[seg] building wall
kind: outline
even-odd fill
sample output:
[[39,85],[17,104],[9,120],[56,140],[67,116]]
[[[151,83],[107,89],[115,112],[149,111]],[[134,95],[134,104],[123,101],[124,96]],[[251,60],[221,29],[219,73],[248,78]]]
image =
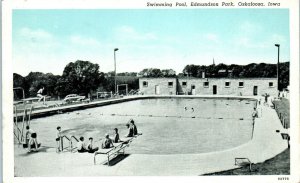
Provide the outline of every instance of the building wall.
[[[176,95],[177,87],[177,79],[175,78],[140,78],[139,81],[139,86],[140,92],[141,92],[147,95]],[[169,86],[169,82],[173,82],[173,87]],[[156,93],[155,94],[156,89],[155,89],[157,85],[159,91]],[[143,82],[147,82],[147,86],[144,85]]]
[[[217,95],[235,95],[252,96],[254,93],[254,86],[257,86],[257,95],[261,95],[267,93],[274,96],[277,96],[277,78],[245,78],[241,79],[225,78],[206,78],[202,79],[196,78],[179,78],[178,81],[178,90],[179,94],[191,94],[192,85],[195,85],[195,94],[206,95],[213,95],[213,85],[216,85],[217,89]],[[225,82],[230,82],[230,86],[225,86]],[[186,82],[187,84],[186,86],[182,86],[182,82]],[[204,86],[204,82],[208,82],[209,84],[208,86]],[[243,82],[243,86],[239,86],[239,82]],[[269,87],[269,82],[273,83],[273,86]]]
[[[267,93],[273,96],[278,96],[277,85],[277,78],[246,78],[242,79],[224,78],[178,78],[180,79],[172,78],[140,78],[140,91],[146,94],[155,94],[155,85],[159,86],[161,91],[160,94],[187,94],[192,95],[190,94],[201,95],[213,95],[213,86],[216,85],[217,95],[224,95],[247,96],[254,96],[254,86],[257,86],[257,95],[261,95]],[[168,82],[171,81],[177,84],[175,85],[171,88],[168,87]],[[148,87],[143,87],[142,84],[143,80],[148,82]],[[225,82],[230,82],[230,86],[225,86]],[[208,82],[208,86],[204,86],[204,82]],[[239,82],[243,82],[243,86],[239,86]],[[194,92],[192,92],[192,85],[194,85]],[[270,81],[274,86],[269,86]],[[186,82],[186,85],[183,85],[183,82]]]

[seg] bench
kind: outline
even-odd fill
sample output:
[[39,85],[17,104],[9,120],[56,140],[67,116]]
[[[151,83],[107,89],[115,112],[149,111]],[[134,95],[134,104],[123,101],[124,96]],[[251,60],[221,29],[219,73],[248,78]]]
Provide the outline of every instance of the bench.
[[[107,156],[107,165],[110,166],[110,160],[117,156],[119,154],[125,154],[125,148],[129,146],[129,145],[133,140],[136,136],[134,137],[126,138],[126,139],[119,143],[113,143],[114,147],[106,149],[101,149],[101,148],[96,152],[94,154],[94,164],[96,164],[96,156],[100,154],[103,154]],[[105,160],[104,162],[106,162]]]
[[242,167],[245,166],[249,165],[249,171],[253,170],[252,169],[251,166],[252,162],[247,158],[235,158],[235,165]]

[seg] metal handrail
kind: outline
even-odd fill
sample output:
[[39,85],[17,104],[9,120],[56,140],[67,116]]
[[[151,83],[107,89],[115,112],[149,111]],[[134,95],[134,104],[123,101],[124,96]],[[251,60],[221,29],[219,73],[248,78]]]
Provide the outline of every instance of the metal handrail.
[[70,139],[70,152],[73,152],[71,151],[77,147],[73,148],[73,143],[72,139],[75,139],[78,143],[79,141],[75,136],[71,136]]
[[[97,152],[94,153],[94,165],[96,165],[96,156],[100,154],[106,154],[107,156],[107,165],[110,166],[109,162],[110,160],[110,156],[112,155],[116,155],[119,151],[123,150],[123,154],[125,153],[124,149],[129,146],[129,145],[133,140],[133,139],[137,137],[138,136],[135,136],[125,141],[123,141],[119,144],[116,146],[111,147],[110,150],[105,153]],[[116,150],[117,149],[119,150]],[[114,151],[115,150],[117,151]],[[111,153],[112,152],[114,153]]]
[[238,163],[237,162],[238,159],[242,160],[246,160],[247,162],[248,164],[249,162],[249,171],[253,170],[252,169],[251,165],[252,163],[248,158],[240,157],[236,158],[235,159],[235,165],[236,165],[240,164]]

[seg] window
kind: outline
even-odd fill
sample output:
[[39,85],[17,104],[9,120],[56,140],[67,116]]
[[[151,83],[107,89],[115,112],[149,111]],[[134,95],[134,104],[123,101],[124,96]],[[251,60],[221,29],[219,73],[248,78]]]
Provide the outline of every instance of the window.
[[182,87],[186,87],[187,86],[187,82],[182,82]]
[[209,87],[209,82],[204,82],[203,85],[205,87]]
[[239,87],[244,87],[244,82],[239,82]]
[[169,88],[173,87],[173,82],[168,82],[168,86]]
[[269,82],[269,87],[274,87],[273,82]]
[[143,87],[148,87],[148,82],[144,81],[143,82]]
[[230,87],[230,82],[225,82],[225,87]]

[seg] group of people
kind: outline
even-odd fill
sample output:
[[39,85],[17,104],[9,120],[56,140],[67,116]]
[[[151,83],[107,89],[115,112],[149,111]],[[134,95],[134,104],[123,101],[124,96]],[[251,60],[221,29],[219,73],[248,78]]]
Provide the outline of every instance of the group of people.
[[[86,143],[84,138],[85,137],[81,136],[77,145],[77,151],[80,153],[88,152],[89,153],[93,153],[99,150],[99,147],[94,147],[93,142],[93,138],[91,137],[90,136],[89,141],[90,142]],[[101,147],[102,149],[106,149],[114,147],[114,143],[118,143],[123,142],[120,138],[120,136],[118,132],[118,128],[114,128],[114,136],[112,139],[110,138],[108,133],[106,134],[104,139],[100,139],[102,140]],[[128,123],[126,125],[128,129],[128,134],[124,137],[133,137],[136,135],[141,135],[137,133],[139,132],[138,131],[133,119],[130,119]],[[59,152],[63,151],[62,146],[62,137],[61,128],[59,125],[57,128],[57,138],[56,136],[57,148],[58,152]]]

